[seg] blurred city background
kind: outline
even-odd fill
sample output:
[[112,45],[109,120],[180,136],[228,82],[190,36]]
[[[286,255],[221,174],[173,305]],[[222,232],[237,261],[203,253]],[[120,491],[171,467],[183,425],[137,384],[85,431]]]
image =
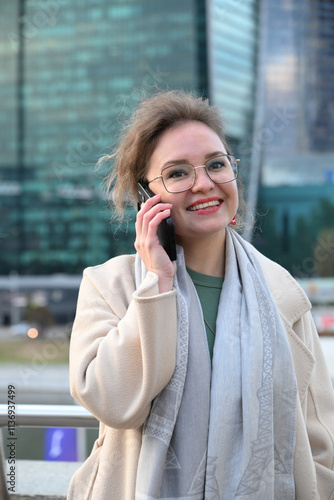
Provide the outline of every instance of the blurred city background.
[[[286,267],[301,283],[314,305],[313,312],[333,378],[334,287],[334,4],[331,0],[13,0],[0,2],[0,146],[0,192],[1,208],[0,231],[0,315],[1,403],[6,401],[5,392],[9,383],[17,386],[18,403],[74,404],[68,392],[68,344],[82,271],[85,267],[99,264],[118,254],[133,252],[135,211],[128,209],[127,224],[110,223],[112,212],[103,188],[104,170],[95,170],[96,161],[114,145],[120,128],[128,120],[138,100],[159,90],[180,88],[197,92],[219,107],[224,118],[229,142],[235,155],[239,157],[246,202],[256,219],[253,227],[245,230],[244,236],[266,255]],[[46,430],[36,430],[25,436],[23,428],[19,453],[22,458],[51,458],[46,448]],[[88,450],[95,435],[86,437]]]

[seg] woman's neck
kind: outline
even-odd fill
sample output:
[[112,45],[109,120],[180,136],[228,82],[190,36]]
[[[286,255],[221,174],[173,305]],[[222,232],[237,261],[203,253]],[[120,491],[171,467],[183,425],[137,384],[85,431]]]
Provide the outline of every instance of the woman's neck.
[[180,243],[183,247],[186,265],[191,269],[197,272],[208,275],[220,277],[224,277],[225,271],[225,231],[218,234],[220,235],[215,234],[205,238],[199,238],[193,241],[181,242]]

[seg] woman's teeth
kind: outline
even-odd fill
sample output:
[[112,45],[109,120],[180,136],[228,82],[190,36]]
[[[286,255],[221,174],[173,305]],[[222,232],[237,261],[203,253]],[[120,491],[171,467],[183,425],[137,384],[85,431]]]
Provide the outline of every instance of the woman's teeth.
[[193,211],[203,209],[214,206],[218,206],[220,203],[220,201],[218,200],[214,200],[209,202],[198,204],[199,205],[194,205],[189,208],[189,210]]

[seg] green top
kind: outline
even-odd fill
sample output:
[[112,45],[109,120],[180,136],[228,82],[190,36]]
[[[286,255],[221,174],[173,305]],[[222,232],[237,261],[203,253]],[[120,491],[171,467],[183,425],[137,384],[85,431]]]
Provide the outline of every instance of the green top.
[[[223,282],[223,278],[201,274],[189,268],[186,268],[194,284],[202,307],[203,315],[206,321],[215,333],[216,330],[216,321],[218,310],[220,295]],[[215,339],[215,334],[213,334],[205,322],[208,345],[211,359],[212,361],[214,343]]]

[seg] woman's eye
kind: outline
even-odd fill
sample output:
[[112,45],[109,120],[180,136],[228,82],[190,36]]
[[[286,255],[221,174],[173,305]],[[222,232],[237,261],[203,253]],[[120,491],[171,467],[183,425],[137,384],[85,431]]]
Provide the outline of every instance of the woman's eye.
[[220,160],[218,160],[211,162],[208,166],[208,168],[211,170],[219,170],[225,168],[226,166],[224,162]]
[[176,179],[190,175],[187,169],[180,168],[176,168],[178,169],[174,169],[168,172],[167,177],[169,179]]

